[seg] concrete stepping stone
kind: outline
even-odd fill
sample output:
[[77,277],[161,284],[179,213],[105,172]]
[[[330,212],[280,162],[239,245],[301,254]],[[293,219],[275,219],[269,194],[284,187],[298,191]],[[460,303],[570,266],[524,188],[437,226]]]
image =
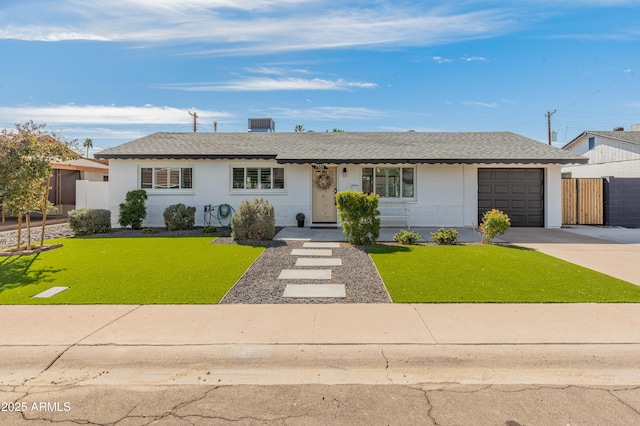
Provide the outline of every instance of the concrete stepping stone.
[[336,242],[305,242],[303,245],[304,248],[340,248],[340,243]]
[[284,290],[283,297],[294,298],[345,298],[346,296],[345,284],[288,284]]
[[36,295],[32,296],[32,298],[49,298],[64,291],[68,289],[70,287],[62,287],[56,286],[42,292]]
[[297,258],[295,266],[298,267],[313,266],[311,267],[322,266],[342,266],[342,259],[338,258]]
[[306,269],[296,269],[298,270],[290,269],[283,269],[280,274],[279,279],[306,279],[327,280],[331,280],[331,269],[312,269],[314,270]]
[[332,250],[330,249],[292,249],[291,254],[291,255],[308,256],[332,256]]

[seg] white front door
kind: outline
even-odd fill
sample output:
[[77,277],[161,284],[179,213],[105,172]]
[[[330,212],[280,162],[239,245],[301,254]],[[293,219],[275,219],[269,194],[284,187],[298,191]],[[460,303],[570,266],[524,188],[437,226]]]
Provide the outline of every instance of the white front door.
[[335,196],[337,185],[337,167],[328,167],[320,168],[313,169],[312,190],[312,222],[317,223],[337,223],[337,209],[335,200]]

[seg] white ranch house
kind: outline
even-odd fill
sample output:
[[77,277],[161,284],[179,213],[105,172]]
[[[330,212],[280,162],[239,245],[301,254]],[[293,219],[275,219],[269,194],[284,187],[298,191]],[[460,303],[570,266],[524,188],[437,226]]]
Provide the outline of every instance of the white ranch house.
[[235,208],[246,198],[264,198],[275,206],[277,226],[295,226],[298,212],[306,215],[305,225],[336,225],[339,221],[334,201],[334,192],[352,189],[379,194],[383,225],[404,226],[468,227],[478,224],[481,214],[494,207],[504,210],[512,219],[513,226],[561,227],[561,166],[568,164],[586,163],[586,158],[510,132],[434,133],[409,132],[251,133],[156,133],[100,152],[96,157],[109,160],[109,206],[116,227],[119,207],[128,191],[141,188],[148,192],[146,226],[164,226],[162,214],[167,206],[178,203],[196,207],[196,225],[204,224],[204,206],[228,204]]

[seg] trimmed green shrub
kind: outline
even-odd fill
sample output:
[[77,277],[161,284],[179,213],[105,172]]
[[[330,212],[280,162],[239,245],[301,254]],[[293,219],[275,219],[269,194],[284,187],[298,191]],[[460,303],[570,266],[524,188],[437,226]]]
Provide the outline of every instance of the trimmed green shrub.
[[76,210],[70,211],[68,215],[68,223],[76,236],[96,234],[99,233],[107,233],[111,231],[111,214],[110,210],[102,209],[97,209],[85,208]]
[[440,245],[451,245],[456,243],[459,236],[458,231],[452,228],[449,229],[441,228],[436,232],[430,234],[433,241]]
[[150,227],[147,227],[143,229],[142,228],[141,233],[146,234],[157,234],[158,232],[159,231],[155,229]]
[[411,244],[415,244],[422,236],[417,233],[403,229],[401,230],[393,236],[393,240],[406,245]]
[[142,189],[138,190],[133,190],[126,193],[125,203],[119,204],[119,218],[118,223],[123,227],[131,226],[134,229],[141,229],[143,219],[146,218],[146,209],[145,202],[148,197],[146,191]]
[[163,212],[164,221],[165,225],[169,231],[182,230],[190,230],[194,228],[195,220],[195,215],[196,207],[188,207],[181,203],[173,205],[169,206]]
[[217,233],[217,228],[214,226],[208,226],[204,228],[203,229],[203,233],[208,234],[212,234]]
[[483,234],[483,243],[488,244],[492,244],[495,236],[504,234],[510,226],[510,219],[507,214],[497,209],[493,209],[484,213],[480,226],[480,230]]
[[231,221],[232,237],[235,240],[272,240],[275,233],[275,208],[262,198],[250,200],[246,199],[242,201],[238,209],[232,217]]
[[378,205],[379,196],[374,194],[369,195],[358,191],[349,190],[340,192],[335,195],[340,219],[343,223],[343,231],[351,244],[362,245],[366,245],[375,244],[380,235],[380,223]]

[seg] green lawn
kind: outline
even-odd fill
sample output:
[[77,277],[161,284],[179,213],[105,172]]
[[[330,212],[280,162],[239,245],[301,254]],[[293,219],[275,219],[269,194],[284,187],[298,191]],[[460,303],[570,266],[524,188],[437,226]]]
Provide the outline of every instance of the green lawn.
[[[208,244],[213,238],[209,236],[190,237],[81,238],[53,240],[48,243],[63,242],[63,247],[31,256],[0,257],[0,304],[200,304],[217,303],[265,248],[228,244]],[[34,295],[54,286],[70,287],[66,291],[47,299],[30,299]]]
[[369,247],[369,251],[381,275],[394,302],[414,303],[447,303],[451,302],[488,303],[601,302],[640,302],[640,287],[532,250],[517,247],[473,245],[445,246],[397,246],[378,245]]

